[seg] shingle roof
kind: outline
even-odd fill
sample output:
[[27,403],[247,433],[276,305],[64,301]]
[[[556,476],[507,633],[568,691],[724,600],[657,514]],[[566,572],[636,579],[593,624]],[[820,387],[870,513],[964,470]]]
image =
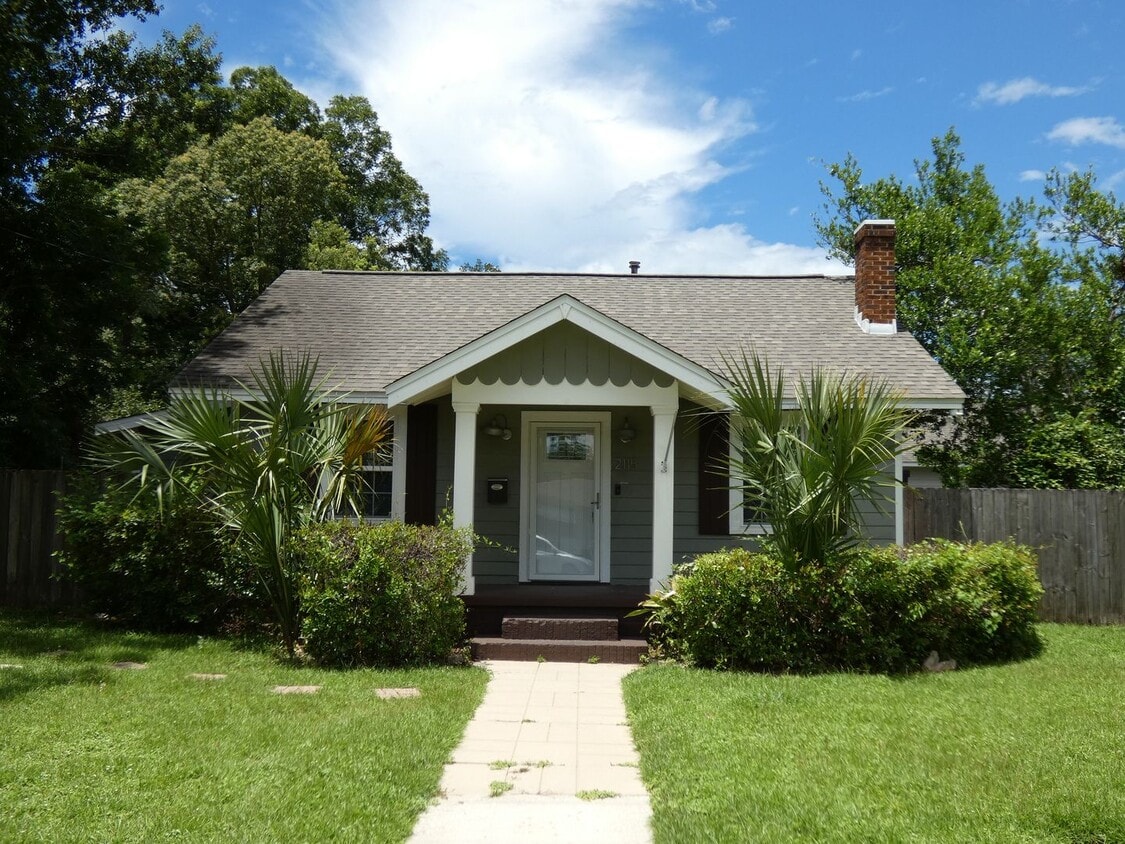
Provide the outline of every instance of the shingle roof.
[[805,372],[817,364],[883,376],[916,400],[961,401],[964,394],[910,334],[878,335],[862,333],[854,320],[854,286],[852,277],[784,277],[446,273],[388,273],[289,271],[282,275],[178,375],[175,386],[200,383],[229,386],[234,380],[247,381],[249,370],[274,349],[314,353],[331,382],[356,393],[380,393],[387,385],[565,293],[674,352],[717,373],[721,371],[721,357],[743,347],[753,349],[790,372]]

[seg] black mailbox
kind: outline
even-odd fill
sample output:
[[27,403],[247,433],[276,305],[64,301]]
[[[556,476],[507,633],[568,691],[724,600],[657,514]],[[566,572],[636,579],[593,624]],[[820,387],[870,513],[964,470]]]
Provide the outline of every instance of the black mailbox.
[[487,478],[487,503],[492,504],[506,504],[508,501],[508,495],[509,479],[505,477],[501,478]]

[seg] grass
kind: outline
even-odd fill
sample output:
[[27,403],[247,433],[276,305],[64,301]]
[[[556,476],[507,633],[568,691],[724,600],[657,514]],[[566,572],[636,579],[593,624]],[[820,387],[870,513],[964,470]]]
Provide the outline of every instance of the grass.
[[1095,844],[1125,841],[1125,629],[1043,625],[1046,651],[1039,659],[1003,666],[899,678],[842,674],[805,677],[725,673],[652,665],[625,679],[626,700],[654,810],[653,826],[657,842],[727,841],[1048,842]]
[[[0,841],[159,841],[163,840],[314,841],[401,841],[407,838],[417,817],[437,793],[442,768],[482,696],[487,674],[473,668],[437,668],[403,671],[325,671],[282,664],[267,653],[212,639],[118,632],[26,615],[0,614],[0,663],[23,665],[21,669],[0,669]],[[374,691],[381,687],[417,687],[421,697],[380,701]],[[321,685],[317,694],[281,695],[270,692],[275,685]],[[117,671],[109,665],[124,660],[148,663],[145,670]],[[226,680],[188,679],[191,673],[226,673]]]
[[499,797],[506,793],[514,788],[514,784],[506,781],[495,780],[490,783],[490,789],[489,796],[493,798]]

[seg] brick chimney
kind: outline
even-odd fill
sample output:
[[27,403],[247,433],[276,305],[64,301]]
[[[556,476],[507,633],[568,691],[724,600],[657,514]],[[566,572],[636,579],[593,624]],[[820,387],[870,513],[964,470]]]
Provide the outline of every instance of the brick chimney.
[[891,220],[866,220],[857,227],[854,235],[855,251],[855,315],[857,323],[865,333],[878,334],[892,334],[897,332],[895,273],[895,222]]

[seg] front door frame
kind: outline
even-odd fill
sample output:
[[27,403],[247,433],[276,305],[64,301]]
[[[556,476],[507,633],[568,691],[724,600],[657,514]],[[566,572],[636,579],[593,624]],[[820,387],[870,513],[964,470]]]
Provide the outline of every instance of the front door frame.
[[[534,491],[531,484],[532,462],[536,457],[537,441],[532,436],[532,423],[591,426],[595,428],[595,467],[599,506],[596,521],[596,542],[595,578],[575,581],[610,583],[611,494],[612,436],[612,413],[597,411],[523,411],[521,415],[520,550],[519,581],[532,582],[532,559],[536,551],[534,539],[531,535],[531,516]],[[542,581],[550,578],[535,578]]]

